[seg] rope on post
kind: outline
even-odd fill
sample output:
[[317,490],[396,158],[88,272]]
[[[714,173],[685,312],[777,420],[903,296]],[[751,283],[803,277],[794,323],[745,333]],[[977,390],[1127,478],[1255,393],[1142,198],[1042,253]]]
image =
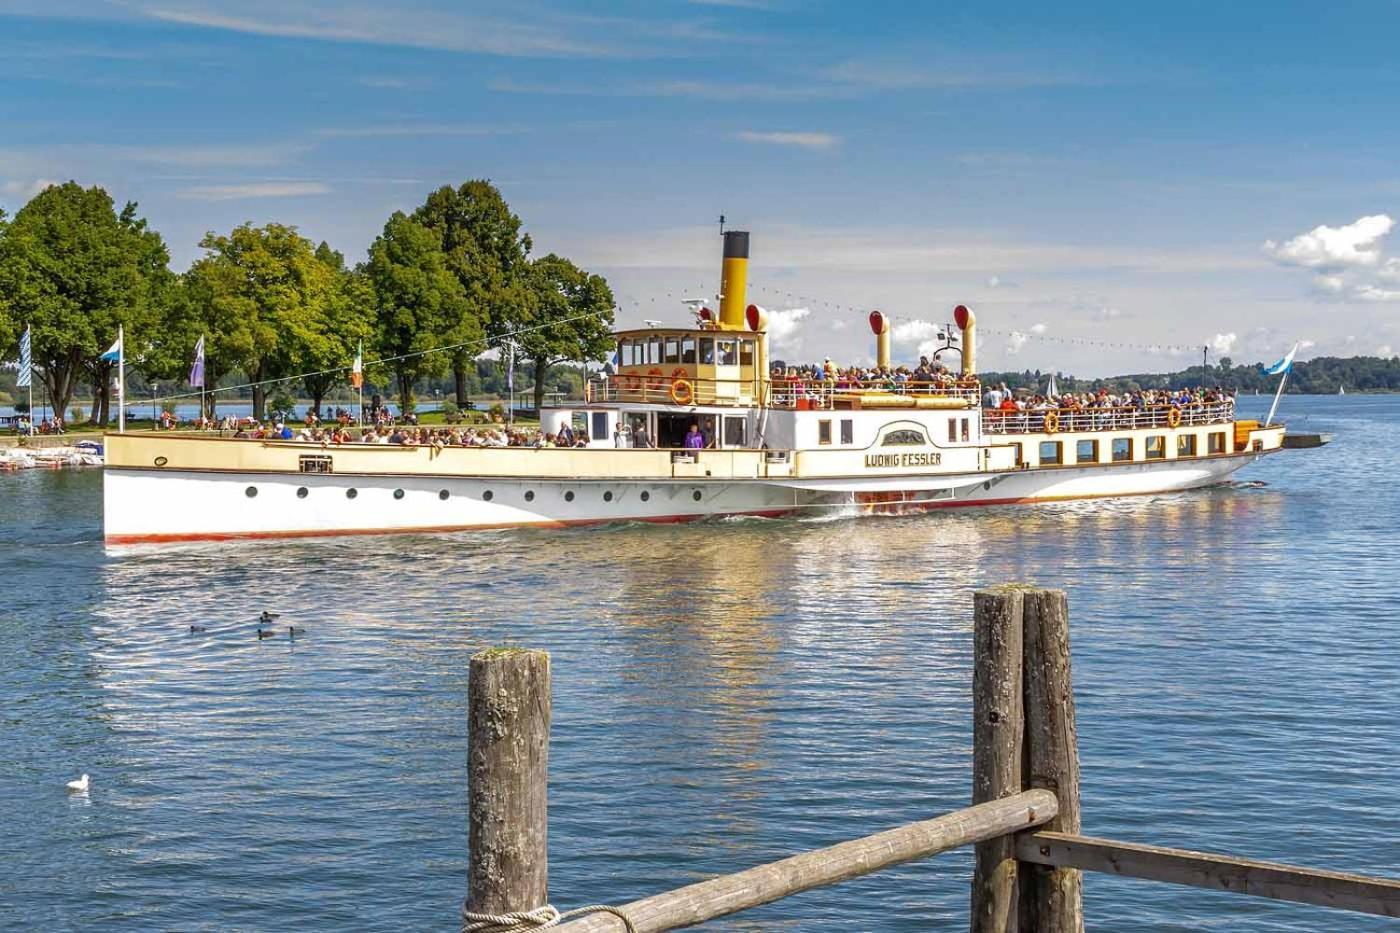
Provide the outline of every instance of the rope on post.
[[531,931],[548,929],[589,914],[598,913],[612,914],[621,920],[627,933],[638,933],[629,917],[618,908],[606,905],[589,905],[562,912],[548,904],[530,911],[509,913],[497,915],[473,913],[467,910],[464,900],[462,911],[462,933],[527,933]]

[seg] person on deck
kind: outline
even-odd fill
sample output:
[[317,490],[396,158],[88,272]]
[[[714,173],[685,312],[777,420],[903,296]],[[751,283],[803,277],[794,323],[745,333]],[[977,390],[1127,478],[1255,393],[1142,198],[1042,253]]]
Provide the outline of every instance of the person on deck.
[[570,426],[566,421],[560,420],[558,431],[555,437],[556,446],[563,447],[574,447],[574,435]]
[[705,448],[705,440],[700,431],[697,423],[692,422],[684,439],[683,445],[686,450],[699,450]]
[[644,422],[639,422],[637,427],[633,433],[633,447],[638,448],[654,448],[655,446],[650,437]]

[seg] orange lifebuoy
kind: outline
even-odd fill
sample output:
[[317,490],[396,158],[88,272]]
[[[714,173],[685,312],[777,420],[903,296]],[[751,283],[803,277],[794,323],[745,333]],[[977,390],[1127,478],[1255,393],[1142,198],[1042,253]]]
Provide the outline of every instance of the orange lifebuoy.
[[684,379],[677,379],[670,386],[670,396],[673,403],[679,406],[690,406],[694,400],[694,392],[691,383]]
[[[658,368],[652,368],[647,372],[646,387],[648,390],[659,389],[665,385],[664,372]],[[651,377],[659,377],[654,379]]]
[[1059,429],[1060,421],[1058,413],[1054,411],[1047,411],[1044,417],[1044,429],[1045,433],[1050,434],[1056,433]]
[[671,373],[672,379],[684,379],[689,374],[686,368],[682,367],[678,367]]
[[1182,413],[1180,407],[1176,406],[1172,406],[1167,413],[1167,425],[1171,428],[1178,428],[1182,419]]

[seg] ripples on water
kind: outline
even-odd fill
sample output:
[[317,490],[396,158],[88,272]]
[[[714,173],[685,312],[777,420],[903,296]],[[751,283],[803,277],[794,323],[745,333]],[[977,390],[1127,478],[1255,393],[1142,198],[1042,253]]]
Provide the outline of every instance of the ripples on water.
[[[1306,429],[1338,431],[1333,447],[1273,457],[1243,474],[1270,485],[1143,499],[868,520],[720,521],[682,527],[618,526],[586,530],[102,551],[98,474],[33,472],[0,477],[0,527],[8,544],[0,675],[0,923],[19,929],[450,929],[465,878],[465,695],[469,654],[505,642],[550,649],[556,675],[551,797],[551,894],[559,905],[627,899],[965,805],[970,789],[970,591],[979,586],[1019,578],[1071,590],[1086,832],[1359,871],[1395,873],[1400,821],[1389,801],[1400,795],[1395,558],[1400,501],[1389,478],[1400,437],[1400,404],[1385,398],[1286,401],[1310,416]],[[961,852],[801,896],[714,926],[753,930],[958,928],[965,924],[971,857]],[[1097,930],[1380,930],[1378,919],[1091,875],[1086,878],[1088,921]],[[266,607],[308,630],[299,640],[255,640],[253,618]],[[62,784],[84,770],[94,777],[88,798],[69,798]]]

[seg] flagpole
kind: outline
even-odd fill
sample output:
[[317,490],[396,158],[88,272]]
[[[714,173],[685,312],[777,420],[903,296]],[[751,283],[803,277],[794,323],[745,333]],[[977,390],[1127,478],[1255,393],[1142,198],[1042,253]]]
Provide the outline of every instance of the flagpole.
[[[201,365],[200,378],[200,412],[199,417],[200,421],[199,426],[201,431],[205,429],[205,385],[206,381],[204,373],[204,367]],[[201,349],[206,335],[202,334],[200,340]],[[213,420],[211,416],[210,420]]]
[[118,345],[118,396],[119,418],[119,433],[124,433],[125,418],[124,395],[124,335],[123,326],[119,324]]
[[1291,365],[1283,374],[1278,388],[1275,395],[1267,418],[1264,424],[1265,427],[1272,425],[1274,416],[1279,403],[1280,398],[1289,374],[1291,371]]
[[29,408],[28,413],[29,429],[28,433],[31,437],[36,433],[34,424],[33,399],[33,359],[32,336],[32,324],[29,324],[26,329],[29,340],[30,352],[30,364],[27,384],[28,392],[28,402]]

